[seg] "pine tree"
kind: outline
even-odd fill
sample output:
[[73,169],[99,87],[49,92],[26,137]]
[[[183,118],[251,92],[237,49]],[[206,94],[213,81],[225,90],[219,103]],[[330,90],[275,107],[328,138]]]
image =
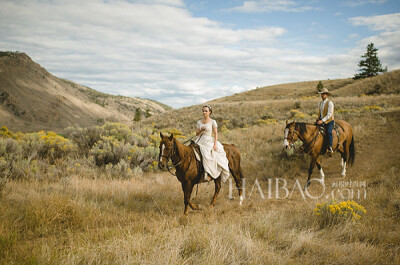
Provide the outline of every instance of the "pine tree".
[[141,110],[140,108],[136,108],[134,119],[134,121],[138,122],[141,121]]
[[150,109],[147,109],[145,115],[146,118],[148,118],[152,116],[149,110]]
[[375,76],[379,74],[381,72],[387,72],[387,67],[383,68],[381,63],[377,55],[377,53],[378,49],[374,47],[374,43],[370,43],[367,47],[367,52],[362,56],[360,57],[365,58],[360,61],[358,65],[360,68],[359,70],[361,73],[355,75],[353,79],[357,79]]
[[324,87],[324,86],[320,80],[319,82],[316,88],[317,88],[318,92],[321,92]]

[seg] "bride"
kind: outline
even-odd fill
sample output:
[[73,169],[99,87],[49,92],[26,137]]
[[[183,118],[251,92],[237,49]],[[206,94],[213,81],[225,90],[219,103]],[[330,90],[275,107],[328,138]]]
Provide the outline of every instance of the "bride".
[[[206,181],[210,181],[217,178],[221,175],[221,178],[224,183],[228,179],[229,175],[228,158],[227,160],[226,154],[222,145],[218,140],[218,132],[217,128],[218,126],[215,120],[211,119],[210,116],[212,113],[212,108],[206,104],[202,109],[203,115],[203,119],[198,121],[197,124],[196,134],[197,136],[196,142],[200,147],[201,152],[203,157],[203,166],[205,171],[204,180]],[[214,134],[214,137],[211,135]]]

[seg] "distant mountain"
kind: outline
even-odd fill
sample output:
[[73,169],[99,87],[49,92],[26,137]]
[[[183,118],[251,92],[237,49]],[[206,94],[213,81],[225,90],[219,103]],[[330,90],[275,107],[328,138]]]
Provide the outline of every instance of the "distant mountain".
[[73,126],[87,127],[94,125],[100,125],[107,121],[131,124],[137,108],[140,108],[143,118],[146,113],[151,115],[165,112],[172,108],[152,100],[111,95],[99,92],[92,89],[67,80],[61,79],[49,73],[37,63],[33,62],[29,56],[24,53],[0,52],[0,126],[6,125],[10,129],[14,131],[27,131],[48,130],[61,131],[64,127]]

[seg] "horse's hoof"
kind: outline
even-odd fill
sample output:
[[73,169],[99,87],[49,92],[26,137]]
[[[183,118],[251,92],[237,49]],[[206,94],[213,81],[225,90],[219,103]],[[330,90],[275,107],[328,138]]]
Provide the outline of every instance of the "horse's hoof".
[[200,209],[199,205],[195,204],[190,205],[191,209],[194,210],[200,210]]

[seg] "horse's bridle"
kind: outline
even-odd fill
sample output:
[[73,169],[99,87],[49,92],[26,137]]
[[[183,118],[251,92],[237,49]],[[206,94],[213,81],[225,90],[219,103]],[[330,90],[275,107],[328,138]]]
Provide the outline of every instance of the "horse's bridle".
[[[175,163],[172,158],[174,154],[174,153],[167,156],[160,153],[160,156],[158,157],[162,157],[166,158],[168,164],[168,161],[170,158],[173,164],[172,167],[168,167],[168,165],[167,164],[167,169],[171,175],[175,176],[177,175],[172,172],[171,173],[171,168],[173,167],[177,168],[176,167],[181,164],[182,160],[182,157],[181,159],[178,163],[174,164]],[[188,167],[183,171],[187,171],[190,166],[191,160],[192,162],[192,157],[190,157],[190,162],[189,160]],[[171,152],[175,150],[174,148],[168,153],[173,153]],[[194,152],[194,150],[193,148],[191,152],[195,153]]]
[[287,137],[283,138],[291,142],[292,147],[294,144],[293,140],[295,136],[296,133],[300,140],[300,135],[297,129],[296,130],[296,126],[294,123],[294,127],[295,127],[293,131],[292,132],[291,138]]
[[[174,167],[179,166],[177,165],[181,164],[182,160],[175,164],[173,163],[175,163],[172,158],[175,152],[174,150],[176,149],[172,148],[168,155],[164,155],[160,153],[159,158],[162,158],[160,157],[166,158],[167,165],[167,169],[171,175],[175,176],[177,175],[172,172],[171,173],[171,168]],[[172,167],[169,167],[168,165],[168,161],[171,160],[173,164]]]
[[[293,140],[296,133],[297,135],[297,137],[304,143],[305,141],[306,143],[308,139],[301,139],[301,135],[300,134],[296,128],[296,126],[294,123],[294,130],[292,131],[292,135],[290,139],[287,137],[283,138],[291,142],[290,146],[291,145],[294,149],[295,146]],[[321,132],[322,131],[318,131],[318,132],[311,141],[310,143],[314,143],[313,144],[312,148],[315,144],[315,142],[318,136]],[[307,153],[308,153],[308,151],[304,152]],[[309,138],[310,139],[312,136]]]

